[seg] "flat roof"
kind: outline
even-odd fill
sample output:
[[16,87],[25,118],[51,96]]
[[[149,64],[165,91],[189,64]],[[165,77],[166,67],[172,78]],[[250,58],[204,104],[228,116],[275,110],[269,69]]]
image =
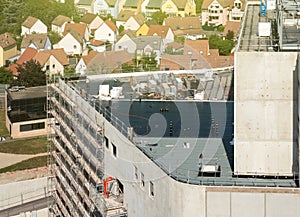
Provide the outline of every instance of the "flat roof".
[[[233,145],[230,144],[230,141],[225,141],[220,138],[178,138],[154,137],[150,138],[140,137],[135,137],[134,141],[137,147],[148,157],[170,176],[179,181],[191,184],[221,186],[242,186],[265,187],[296,187],[296,183],[293,179],[283,178],[264,178],[260,176],[254,177],[238,177],[233,175],[232,164],[233,166]],[[206,170],[206,174],[199,171],[202,164],[208,169],[219,167],[220,168],[220,172],[219,176],[212,172],[209,177]]]
[[45,86],[38,86],[36,87],[20,88],[19,89],[15,87],[16,88],[11,88],[7,90],[8,94],[12,100],[29,99],[38,98],[42,98],[47,96],[47,87]]
[[[266,16],[260,16],[260,1],[248,2],[245,9],[245,13],[241,25],[237,47],[237,51],[258,52],[291,51],[300,51],[300,40],[299,23],[300,19],[299,12],[299,6],[296,1],[288,0],[281,0],[281,2],[277,3],[276,8],[271,10],[266,9]],[[259,26],[267,23],[270,27],[269,29],[270,33],[269,36],[264,36],[259,29],[263,30]]]
[[270,13],[269,14],[268,12],[266,17],[259,16],[260,7],[259,4],[247,4],[245,11],[244,17],[242,21],[241,29],[239,37],[238,50],[239,51],[273,51],[271,38],[269,37],[259,37],[258,34],[258,28],[259,22],[268,22],[269,18],[268,17]]

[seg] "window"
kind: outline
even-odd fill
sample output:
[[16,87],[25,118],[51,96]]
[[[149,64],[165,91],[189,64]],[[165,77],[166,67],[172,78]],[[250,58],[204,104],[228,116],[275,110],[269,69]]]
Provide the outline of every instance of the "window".
[[134,167],[134,176],[137,181],[138,179],[138,169],[135,165]]
[[154,197],[154,185],[152,181],[150,181],[149,192],[151,197]]
[[77,46],[75,45],[72,46],[74,47],[72,48],[77,49]]
[[145,184],[144,179],[144,175],[142,172],[140,175],[140,180],[141,178],[140,183],[141,187],[144,187]]
[[52,68],[55,69],[55,64],[54,65],[53,63]]
[[117,156],[117,147],[113,144],[112,143],[113,154],[116,158]]
[[44,129],[45,127],[45,123],[43,122],[39,122],[41,123],[28,124],[24,125],[20,125],[20,132],[22,132],[34,130]]
[[104,137],[105,142],[104,140],[106,148],[109,149],[109,141],[107,137]]

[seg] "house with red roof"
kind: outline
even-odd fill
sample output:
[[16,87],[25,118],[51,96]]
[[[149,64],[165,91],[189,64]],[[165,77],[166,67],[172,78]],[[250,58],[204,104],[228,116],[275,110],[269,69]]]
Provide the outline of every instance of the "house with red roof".
[[69,55],[81,55],[86,48],[86,43],[89,39],[89,33],[87,27],[87,25],[82,23],[78,24],[79,23],[67,23],[64,30],[63,35],[64,37],[56,44],[52,46],[55,48],[63,48],[66,54]]
[[124,50],[120,51],[113,51],[101,52],[101,53],[93,51],[90,51],[88,55],[86,56],[82,56],[75,69],[76,73],[83,75],[86,74],[105,74],[115,72],[120,72],[123,64],[125,63],[132,64],[132,60],[134,56],[135,55]]
[[89,39],[89,32],[87,26],[87,24],[83,23],[67,23],[65,26],[63,33],[63,36],[65,36],[69,33],[72,32],[76,32],[80,37],[86,41],[90,40]]
[[22,23],[21,30],[21,36],[25,35],[25,34],[42,33],[47,33],[47,27],[40,19],[30,16]]
[[220,56],[218,49],[210,49],[208,40],[185,40],[184,46],[184,50],[182,55],[175,55],[165,54],[161,55],[161,64],[160,66],[161,70],[187,70],[209,68],[219,68],[224,67],[233,66],[234,60],[234,55],[226,56]]
[[19,73],[18,72],[18,66],[31,60],[33,60],[37,62],[41,65],[43,70],[51,76],[56,74],[63,75],[64,75],[64,67],[69,65],[69,61],[67,55],[64,51],[63,49],[59,49],[47,50],[39,51],[33,48],[29,47],[25,49],[25,50],[15,64],[12,65],[7,68],[12,71],[14,76],[17,77]]
[[18,76],[18,72],[17,70],[18,66],[23,64],[24,63],[29,61],[34,58],[34,57],[37,53],[38,51],[36,49],[29,47],[28,46],[20,56],[18,60],[17,60],[15,64],[9,66],[8,69],[12,71],[13,75],[16,77]]
[[115,24],[110,20],[107,20],[99,26],[96,30],[94,34],[94,38],[97,40],[106,41],[111,42],[109,43],[114,44],[116,40],[118,34],[118,30]]
[[174,42],[174,34],[172,30],[169,26],[157,25],[150,25],[147,34],[149,36],[156,36],[154,35],[160,36],[165,44],[169,43]]
[[98,15],[89,13],[87,13],[81,18],[80,23],[86,24],[90,35],[93,35],[96,29],[104,22]]

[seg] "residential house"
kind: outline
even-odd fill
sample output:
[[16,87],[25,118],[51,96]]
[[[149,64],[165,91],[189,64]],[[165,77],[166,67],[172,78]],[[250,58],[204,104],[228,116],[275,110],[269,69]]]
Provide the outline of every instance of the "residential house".
[[41,50],[40,51],[34,48],[28,47],[27,47],[15,64],[12,65],[7,68],[12,71],[14,76],[16,77],[20,74],[19,73],[17,68],[21,65],[31,60],[33,60],[41,64],[43,70],[45,71],[51,76],[55,74],[64,75],[64,67],[70,64],[66,54],[63,49]]
[[165,26],[169,26],[172,30],[175,36],[181,37],[185,37],[187,39],[197,39],[206,37],[206,36],[202,28],[201,22],[199,18],[200,17],[194,16],[196,17],[169,17],[164,19],[163,25]]
[[189,16],[195,16],[196,14],[196,5],[194,0],[165,0],[167,1],[163,1],[161,5],[161,11],[166,13],[167,15],[172,16],[182,16],[180,17]]
[[52,47],[52,45],[47,34],[25,34],[22,40],[21,45],[21,53],[23,53],[26,48],[29,47],[39,50],[50,50]]
[[133,11],[137,13],[140,13],[141,11],[141,7],[143,0],[126,0],[125,4],[123,5],[123,9],[125,10],[129,10]]
[[125,22],[124,26],[124,30],[128,30],[128,29],[136,31],[137,30],[141,27],[141,25],[145,23],[146,21],[145,17],[141,14],[136,14],[136,15],[129,17],[129,19]]
[[116,25],[111,21],[110,20],[106,20],[105,22],[100,25],[98,29],[96,29],[94,36],[94,37],[96,40],[100,40],[105,42],[107,41],[113,44],[115,43],[116,39],[118,33]]
[[96,54],[97,52],[92,51],[85,57],[83,56],[81,60],[79,62],[76,67],[76,72],[79,73],[90,75],[91,74],[104,74],[116,72],[121,72],[122,66],[123,64],[128,63],[126,64],[131,64],[134,57],[134,54],[123,50],[124,51],[112,51],[104,52]]
[[155,58],[158,64],[159,64],[160,60],[160,57],[163,52],[165,48],[165,46],[161,37],[159,36],[140,36],[138,37],[133,39],[133,41],[136,45],[136,50],[137,58],[144,56],[144,55],[149,56],[153,53],[157,56]]
[[156,35],[161,37],[165,45],[166,44],[174,41],[174,34],[172,30],[169,26],[157,25],[150,25],[147,34],[148,36],[152,36]]
[[240,22],[232,21],[227,21],[227,22],[224,29],[223,34],[223,39],[225,39],[229,31],[232,31],[233,33],[233,39],[236,40],[238,36],[240,26]]
[[26,35],[24,34],[41,33],[47,33],[47,26],[40,20],[34,17],[30,16],[22,23],[21,30],[21,36]]
[[39,52],[35,48],[27,47],[22,53],[16,62],[16,63],[9,66],[8,69],[11,70],[15,78],[19,75],[18,70],[17,71],[18,66],[23,64],[24,63],[29,61],[34,58],[34,56]]
[[185,40],[184,46],[184,50],[182,55],[177,55],[163,54],[161,57],[161,70],[185,70],[189,69],[191,70],[195,69],[212,68],[217,68],[222,67],[233,66],[234,58],[233,56],[219,56],[219,52],[218,49],[210,49],[208,40]]
[[136,49],[136,43],[132,40],[136,37],[131,37],[130,34],[125,34],[115,43],[114,48],[115,51],[120,51],[125,50],[129,52],[130,53],[135,53]]
[[82,15],[84,15],[86,13],[93,13],[94,11],[93,6],[93,2],[96,0],[75,0],[74,3],[77,8],[79,13]]
[[75,72],[76,74],[85,75],[85,72],[90,63],[100,52],[98,52],[93,50],[89,52],[88,55],[82,56],[78,63],[77,64],[75,68]]
[[89,48],[94,51],[101,52],[107,51],[107,50],[111,48],[111,45],[109,48],[108,45],[106,42],[99,40],[94,39],[90,39],[90,41],[86,43]]
[[67,33],[64,36],[57,44],[53,45],[54,48],[63,48],[66,54],[69,55],[81,55],[82,53],[86,48],[86,42],[82,35],[77,32],[73,30],[71,30],[71,31]]
[[89,13],[87,13],[81,18],[80,23],[86,24],[90,35],[93,35],[95,30],[104,22],[98,15]]
[[135,12],[133,11],[127,10],[124,10],[120,11],[116,19],[116,25],[119,30],[120,26],[124,26],[126,22],[130,17],[135,15]]
[[93,4],[95,5],[93,6],[94,10],[93,13],[96,14],[100,14],[98,15],[105,16],[110,15],[114,18],[116,18],[118,16],[119,8],[119,0],[95,0]]
[[178,42],[174,41],[174,42],[167,43],[166,46],[165,52],[171,54],[180,54],[178,53],[182,54],[184,49],[184,48],[183,44],[182,44]]
[[141,25],[139,29],[136,30],[136,36],[147,35],[147,34],[149,30],[149,25],[148,27],[147,23],[145,23]]
[[69,61],[67,55],[64,51],[64,49],[60,48],[61,49],[56,49],[40,51],[35,55],[33,59],[41,64],[42,68],[42,70],[46,71],[46,73],[50,76],[55,75],[59,75],[63,76],[64,74],[64,67],[68,66],[69,65]]
[[53,32],[57,32],[58,34],[62,36],[63,34],[64,29],[66,24],[72,22],[72,19],[68,17],[62,15],[58,15],[52,22],[51,25],[51,29]]
[[229,21],[233,21],[237,22],[241,21],[242,17],[243,17],[246,3],[245,0],[230,0],[229,17]]
[[71,32],[75,32],[79,34],[81,38],[82,38],[86,41],[90,40],[89,39],[89,32],[86,24],[84,23],[67,23],[64,30],[63,35],[64,37],[67,33]]
[[215,26],[221,25],[225,25],[228,19],[227,19],[229,11],[228,11],[230,4],[230,0],[204,0],[202,6],[202,25]]
[[12,61],[19,55],[19,53],[17,49],[17,44],[16,42],[9,33],[5,33],[0,35],[0,67],[2,66],[6,66]]

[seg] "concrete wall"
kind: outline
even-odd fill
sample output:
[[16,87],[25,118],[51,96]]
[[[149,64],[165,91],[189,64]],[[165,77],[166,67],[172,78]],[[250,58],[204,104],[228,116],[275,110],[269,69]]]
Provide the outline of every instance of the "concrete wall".
[[297,161],[293,156],[293,150],[296,145],[297,141],[294,134],[294,113],[299,111],[293,110],[295,93],[294,92],[294,82],[297,53],[271,52],[267,53],[261,52],[238,52],[235,54],[234,99],[235,100],[234,107],[234,138],[235,142],[234,153],[234,172],[237,174],[250,175],[250,174],[287,176],[293,175],[293,164]]
[[45,178],[40,178],[36,179],[17,182],[16,182],[0,185],[0,210],[19,205],[28,202],[32,201],[48,196],[47,189],[47,177],[43,177]]
[[208,217],[215,217],[219,216],[226,217],[241,217],[239,216],[248,217],[278,217],[282,216],[289,217],[293,217],[300,216],[300,210],[299,203],[300,197],[299,190],[296,194],[291,191],[288,193],[276,193],[277,189],[271,188],[268,190],[265,188],[259,189],[258,187],[253,193],[252,191],[253,189],[243,187],[240,193],[232,189],[228,191],[221,187],[220,186],[218,190],[216,187],[212,193],[208,187],[206,194],[207,202],[206,208],[207,206],[206,215]]
[[[47,119],[42,119],[30,121],[27,121],[12,123],[11,124],[8,117],[6,120],[7,125],[7,129],[11,131],[10,132],[11,137],[15,139],[20,138],[32,137],[39,136],[47,135],[49,127],[47,123]],[[43,129],[39,129],[27,131],[21,132],[20,130],[20,126],[23,125],[38,123],[42,123],[43,121],[45,124],[45,128]]]

